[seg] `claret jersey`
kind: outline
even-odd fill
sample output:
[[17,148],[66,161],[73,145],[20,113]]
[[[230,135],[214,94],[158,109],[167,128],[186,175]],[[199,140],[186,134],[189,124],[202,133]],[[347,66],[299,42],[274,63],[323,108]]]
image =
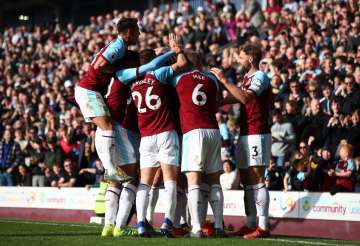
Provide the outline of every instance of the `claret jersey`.
[[241,106],[240,115],[240,130],[241,128],[240,136],[249,135],[266,134],[270,133],[269,117],[270,113],[271,101],[271,95],[270,80],[265,73],[261,71],[258,71],[251,75],[246,75],[241,85],[241,89],[245,90],[249,90],[255,93],[255,98],[246,104]]
[[180,122],[182,133],[185,133],[194,129],[218,129],[218,124],[215,117],[217,111],[217,107],[219,91],[219,86],[216,77],[209,73],[202,72],[198,70],[194,70],[186,73],[180,74],[172,79],[172,84],[176,89],[179,98],[180,108],[179,107]]
[[119,64],[119,68],[121,68],[121,61],[124,57],[126,53],[127,49],[126,45],[124,41],[120,36],[117,39],[111,42],[106,46],[102,48],[91,63],[87,72],[85,76],[78,82],[78,86],[90,90],[99,92],[103,95],[105,94],[111,80],[112,74],[106,74],[99,70],[94,68],[93,66],[99,58],[99,57],[103,57],[108,63],[113,65],[115,64]]
[[142,137],[149,136],[157,134],[175,129],[173,113],[171,112],[170,91],[171,87],[167,84],[167,80],[173,76],[173,71],[171,67],[167,66],[166,67],[162,67],[152,72],[148,73],[140,79],[135,82],[131,85],[131,94],[138,111],[138,125]]

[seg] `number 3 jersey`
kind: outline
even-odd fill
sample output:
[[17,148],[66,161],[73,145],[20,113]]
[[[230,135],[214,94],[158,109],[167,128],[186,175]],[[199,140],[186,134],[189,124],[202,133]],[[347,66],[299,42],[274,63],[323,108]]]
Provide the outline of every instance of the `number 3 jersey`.
[[152,72],[148,73],[140,79],[135,82],[131,86],[131,94],[137,108],[138,122],[139,129],[142,137],[149,136],[157,134],[175,129],[174,118],[171,108],[171,102],[170,93],[171,87],[167,83],[168,79],[173,76],[173,71],[171,67],[167,66],[168,67],[162,67]]
[[216,78],[212,74],[201,72],[198,70],[194,70],[187,73],[180,74],[172,79],[172,83],[175,87],[178,95],[180,104],[179,113],[182,133],[188,132],[194,129],[218,129],[218,124],[215,117],[217,110],[217,104],[219,92],[219,86]]

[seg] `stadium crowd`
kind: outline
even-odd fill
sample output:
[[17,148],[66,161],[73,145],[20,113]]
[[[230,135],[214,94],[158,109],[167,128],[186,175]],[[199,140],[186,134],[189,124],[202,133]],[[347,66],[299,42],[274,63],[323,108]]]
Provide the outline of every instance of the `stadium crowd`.
[[[188,1],[146,10],[143,14],[135,11],[114,12],[104,15],[90,17],[90,25],[76,26],[69,22],[64,28],[56,23],[51,26],[19,26],[15,28],[6,28],[0,35],[0,113],[1,117],[0,168],[0,185],[72,187],[98,183],[103,172],[103,168],[96,154],[94,143],[95,130],[93,124],[85,123],[74,99],[74,85],[87,71],[90,61],[101,48],[116,37],[115,23],[123,17],[138,18],[141,28],[140,42],[130,49],[161,48],[167,41],[168,33],[173,32],[181,37],[184,47],[201,53],[208,67],[222,67],[230,81],[237,84],[244,75],[237,67],[234,57],[236,49],[246,41],[260,42],[266,55],[260,63],[260,67],[271,79],[273,97],[272,112],[272,159],[266,174],[269,190],[295,190],[330,191],[334,194],[339,191],[355,191],[356,184],[360,183],[360,5],[357,0],[339,1],[326,0],[320,1],[268,0],[265,9],[255,0],[246,0],[239,10],[230,0],[215,1],[204,0],[202,6],[194,10]],[[220,179],[223,189],[239,189],[239,176],[234,166],[235,146],[239,136],[239,104],[222,107],[216,115],[223,140],[222,157],[225,172]],[[340,177],[337,172],[346,174]]]

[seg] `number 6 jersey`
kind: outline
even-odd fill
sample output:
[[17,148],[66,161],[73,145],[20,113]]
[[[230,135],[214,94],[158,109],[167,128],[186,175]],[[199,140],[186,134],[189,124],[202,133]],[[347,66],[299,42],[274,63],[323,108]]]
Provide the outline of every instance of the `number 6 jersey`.
[[219,86],[216,78],[210,73],[201,72],[198,70],[194,70],[186,73],[180,74],[172,79],[172,84],[176,89],[179,99],[180,104],[179,113],[182,133],[185,133],[194,129],[218,129],[218,124],[215,117],[217,110],[217,102],[219,90]]
[[139,129],[142,137],[149,136],[157,134],[175,129],[173,113],[171,111],[171,103],[170,92],[171,88],[167,84],[168,79],[173,76],[173,71],[171,67],[167,66],[168,67],[162,67],[152,72],[148,73],[140,79],[135,82],[131,85],[131,94],[137,108],[138,122]]

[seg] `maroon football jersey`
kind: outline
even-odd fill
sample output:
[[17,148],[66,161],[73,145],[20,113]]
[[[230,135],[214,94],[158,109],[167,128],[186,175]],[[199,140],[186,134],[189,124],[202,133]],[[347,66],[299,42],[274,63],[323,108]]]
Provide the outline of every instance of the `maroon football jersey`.
[[240,136],[249,135],[267,134],[270,133],[269,117],[271,104],[271,91],[268,77],[262,72],[258,71],[251,76],[245,76],[241,88],[244,90],[251,90],[255,95],[254,99],[244,105],[241,105],[240,114]]
[[149,136],[172,130],[175,128],[173,122],[174,118],[170,106],[169,90],[170,90],[169,86],[161,83],[154,75],[150,74],[146,74],[142,79],[138,80],[131,85],[131,91],[132,97],[137,108],[138,116],[138,124],[140,132],[142,137]]
[[100,92],[104,96],[107,90],[111,80],[112,74],[108,74],[103,72],[98,69],[95,69],[93,66],[100,57],[103,57],[107,62],[119,67],[119,69],[124,68],[124,61],[126,61],[126,55],[127,49],[124,43],[121,38],[117,38],[117,39],[107,45],[101,49],[90,64],[87,72],[82,79],[78,81],[78,86],[90,90]]
[[130,94],[130,89],[128,85],[126,85],[122,84],[119,80],[113,78],[111,81],[110,86],[109,84],[108,92],[105,96],[105,101],[109,109],[110,113],[112,119],[120,123],[124,120],[125,113],[127,106],[127,99],[129,98]]
[[179,111],[181,128],[183,134],[194,129],[218,129],[218,124],[215,117],[217,110],[218,86],[215,78],[210,74],[205,73],[195,70],[188,73],[181,74],[177,77],[176,90],[179,98],[180,106]]

